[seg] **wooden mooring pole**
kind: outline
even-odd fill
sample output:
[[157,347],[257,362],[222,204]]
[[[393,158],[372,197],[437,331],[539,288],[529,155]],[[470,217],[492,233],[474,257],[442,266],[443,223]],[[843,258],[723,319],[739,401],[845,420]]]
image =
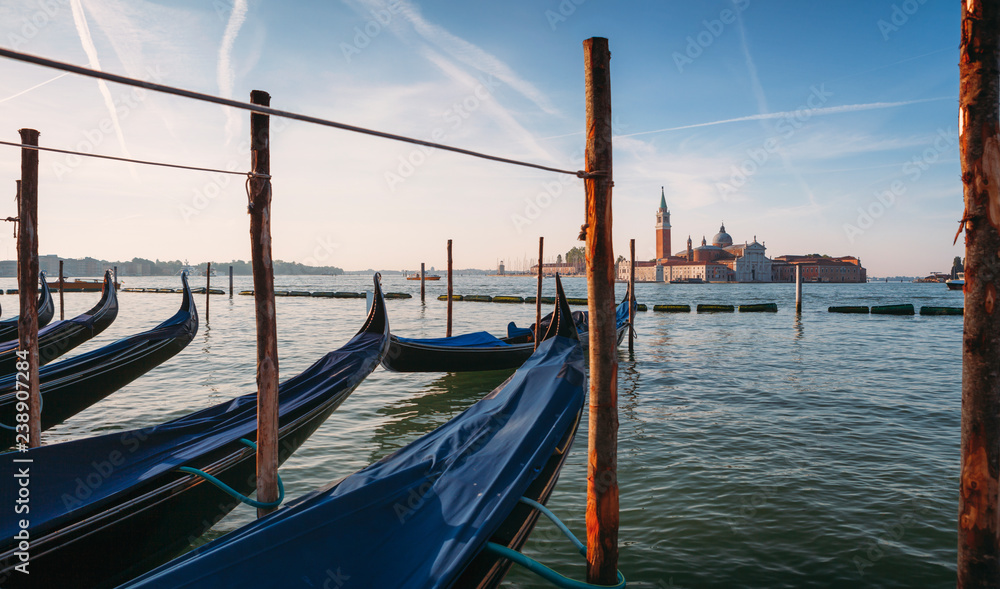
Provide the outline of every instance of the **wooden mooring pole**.
[[210,289],[211,267],[211,262],[208,261],[206,271],[206,294],[205,315],[205,319],[206,325],[209,321]]
[[589,406],[588,491],[586,519],[587,535],[587,575],[589,583],[613,585],[617,582],[619,508],[619,492],[617,478],[617,338],[614,314],[614,260],[612,242],[612,136],[610,70],[610,54],[607,38],[594,37],[584,41],[586,100],[586,172],[593,175],[585,179],[586,205],[586,264],[588,288],[590,396]]
[[229,267],[229,298],[232,299],[234,291],[234,272],[233,267],[231,264]]
[[64,283],[64,261],[60,259],[59,264],[59,290],[60,312],[60,320],[64,320],[64,292],[65,288]]
[[422,304],[425,303],[425,265],[422,261],[420,271],[420,299]]
[[[250,119],[251,141],[251,168],[249,212],[257,339],[258,432],[257,437],[257,500],[263,502],[275,501],[278,497],[277,478],[278,456],[278,363],[273,268],[270,225],[271,190],[269,156],[269,116],[252,112]],[[270,94],[256,90],[251,92],[251,103],[269,107]],[[265,515],[273,509],[258,509],[258,518]]]
[[[19,295],[18,339],[19,347],[17,372],[26,376],[28,395],[28,447],[40,447],[41,428],[40,423],[41,403],[39,384],[38,315],[37,305],[39,272],[37,222],[38,176],[39,155],[36,149],[21,148],[21,178],[18,193],[17,271]],[[39,131],[32,129],[21,129],[19,133],[23,145],[38,146]],[[27,360],[27,368],[23,370],[21,362]]]
[[1000,3],[981,0],[968,0],[961,3],[962,16],[960,54],[959,139],[965,209],[963,221],[966,247],[962,393],[961,457],[958,524],[957,587],[966,589],[1000,587],[1000,512],[998,508],[998,478],[1000,474],[1000,375],[997,368],[1000,355],[1000,256],[1000,214],[996,211],[1000,200],[1000,91],[998,87],[1000,48]]
[[795,285],[796,299],[796,313],[800,314],[802,311],[802,265],[797,263],[795,271],[796,287]]
[[453,298],[453,269],[452,246],[452,239],[447,240],[447,314],[446,337],[451,337],[452,333],[453,305],[452,296]]
[[113,266],[113,285],[116,290],[117,290],[119,282],[118,279],[118,268],[115,264],[115,266]]
[[629,321],[628,344],[628,350],[630,354],[634,354],[634,332],[633,328],[634,324],[634,306],[632,302],[635,298],[634,288],[635,282],[634,276],[635,272],[635,239],[630,239],[630,267],[628,288],[629,298]]
[[537,278],[536,301],[536,315],[534,339],[534,348],[537,349],[542,336],[540,323],[541,319],[542,292],[543,282],[543,251],[544,237],[539,236],[539,243],[538,268]]

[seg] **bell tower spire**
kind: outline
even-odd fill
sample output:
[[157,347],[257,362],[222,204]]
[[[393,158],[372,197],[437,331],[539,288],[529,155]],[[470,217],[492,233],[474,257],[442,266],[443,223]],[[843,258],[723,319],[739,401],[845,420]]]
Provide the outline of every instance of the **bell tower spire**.
[[666,204],[665,197],[664,187],[661,186],[661,199],[659,207],[656,214],[656,254],[657,260],[671,256],[671,235],[670,214]]

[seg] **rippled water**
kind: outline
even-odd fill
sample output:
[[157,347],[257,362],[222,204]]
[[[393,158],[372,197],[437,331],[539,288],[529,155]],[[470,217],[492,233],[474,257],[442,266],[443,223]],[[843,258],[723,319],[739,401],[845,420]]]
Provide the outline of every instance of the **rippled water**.
[[[963,295],[939,284],[805,285],[805,311],[795,318],[793,285],[637,285],[640,303],[779,303],[777,314],[638,314],[635,357],[622,346],[619,357],[621,528],[621,568],[633,587],[939,587],[954,586],[960,427],[961,317],[829,315],[827,305],[905,303],[961,306]],[[289,498],[346,475],[444,423],[503,381],[510,372],[459,374],[394,374],[378,369],[281,469]],[[151,425],[254,390],[255,348],[252,297],[212,296],[210,318],[187,349],[173,360],[46,435],[49,443],[106,431]],[[327,350],[340,346],[362,325],[364,300],[281,298],[277,300],[281,379],[297,374]],[[180,303],[180,295],[121,293],[121,312],[115,324],[80,352],[147,328],[169,316]],[[426,307],[417,298],[387,301],[393,331],[412,337],[444,336],[445,304],[435,298],[445,292],[444,281],[429,283]],[[550,506],[583,538],[586,490],[586,418]],[[455,333],[484,329],[500,334],[510,320],[527,327],[534,319],[534,306],[455,302]],[[544,521],[529,540],[526,553],[577,579],[585,576],[581,557]],[[534,295],[533,279],[457,276],[455,293]],[[365,291],[369,277],[277,277],[277,289]],[[254,510],[241,506],[208,534],[213,538],[252,521]],[[67,317],[91,307],[96,294],[66,293]],[[125,286],[180,286],[177,278],[124,278]],[[507,577],[507,587],[548,587],[528,574],[516,570]],[[385,290],[419,293],[419,283],[386,276]],[[582,278],[566,280],[568,296],[586,296]],[[17,299],[4,295],[5,316],[11,315]],[[249,277],[237,278],[237,290],[250,287]]]

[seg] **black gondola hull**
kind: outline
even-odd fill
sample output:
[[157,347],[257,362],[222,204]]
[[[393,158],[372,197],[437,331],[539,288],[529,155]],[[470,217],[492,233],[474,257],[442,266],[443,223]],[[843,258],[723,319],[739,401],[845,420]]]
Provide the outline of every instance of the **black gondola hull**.
[[[87,354],[43,367],[39,372],[40,392],[42,397],[41,430],[45,431],[93,405],[168,360],[186,347],[194,337],[198,328],[197,312],[185,276],[183,280],[184,296],[181,307],[175,315],[152,330],[123,339]],[[0,378],[0,425],[9,426],[15,423],[17,380],[12,377]],[[15,443],[14,430],[0,426],[0,447],[9,447]]]
[[[138,489],[123,501],[74,525],[32,541],[30,579],[6,570],[7,580],[0,574],[0,587],[11,589],[42,587],[112,588],[175,557],[237,506],[238,502],[205,480],[179,472],[170,476],[170,481],[157,480]],[[217,453],[200,463],[190,465],[209,472],[244,495],[249,495],[256,487],[256,457],[254,451],[235,443],[223,453]],[[279,464],[289,458],[349,395],[353,388],[301,420],[284,428],[279,435]],[[0,556],[4,568],[13,562],[9,552]],[[114,468],[109,460],[106,467]],[[97,463],[96,471],[103,465]]]

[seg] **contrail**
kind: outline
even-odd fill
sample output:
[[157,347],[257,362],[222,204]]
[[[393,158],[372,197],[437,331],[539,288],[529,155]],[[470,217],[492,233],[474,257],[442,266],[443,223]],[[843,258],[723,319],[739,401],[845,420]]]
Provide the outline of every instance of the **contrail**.
[[[225,30],[220,48],[217,69],[217,81],[221,95],[226,98],[232,98],[235,75],[231,61],[232,50],[236,38],[246,18],[248,8],[246,0],[235,0],[231,14]],[[226,117],[226,143],[229,144],[239,131],[241,124],[241,119],[239,115],[234,109],[227,107],[222,107]]]
[[69,72],[65,72],[67,73],[60,74],[50,79],[35,85],[31,87],[21,91],[4,99],[0,99],[0,103],[3,103],[23,95],[36,89],[52,82],[65,76],[69,75]]
[[[101,72],[101,67],[99,61],[96,48],[93,42],[82,6],[81,0],[71,0],[71,6],[75,24],[84,50],[88,58],[90,67]],[[127,157],[131,157],[126,145],[113,98],[105,80],[98,80],[99,89],[103,97],[123,153]],[[135,170],[133,165],[132,172],[135,177]]]
[[[880,102],[861,104],[845,105],[808,109],[807,112],[812,116],[890,108],[935,101],[948,100],[954,100],[956,97],[937,97],[933,98],[894,102]],[[719,125],[737,122],[782,118],[795,116],[799,111],[783,111],[766,113],[728,119],[660,129],[621,135],[617,137],[627,137],[695,128]]]

